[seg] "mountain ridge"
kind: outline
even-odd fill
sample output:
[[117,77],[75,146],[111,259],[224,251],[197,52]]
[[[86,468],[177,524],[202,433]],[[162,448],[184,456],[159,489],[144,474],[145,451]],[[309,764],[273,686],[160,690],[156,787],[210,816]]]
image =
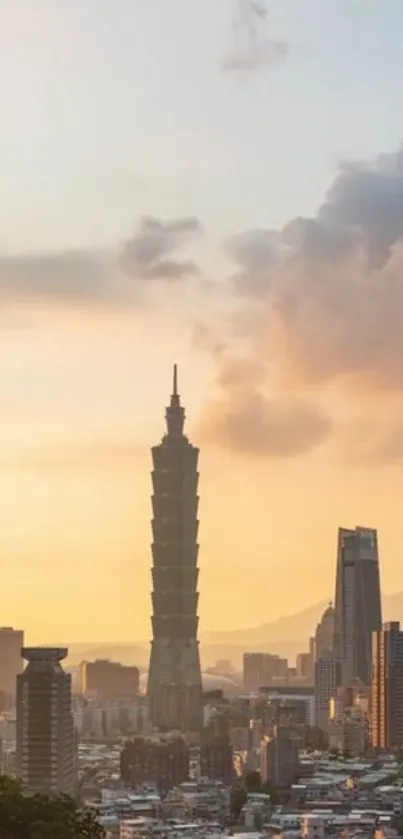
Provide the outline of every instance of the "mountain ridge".
[[[238,668],[241,664],[243,652],[250,651],[275,653],[288,658],[292,662],[298,653],[308,649],[309,637],[315,633],[316,626],[329,601],[323,600],[296,613],[267,622],[254,627],[238,630],[211,631],[202,633],[200,642],[203,667],[210,666],[220,659],[230,659]],[[119,661],[125,664],[135,664],[144,668],[148,666],[149,650],[149,641],[124,642],[70,643],[68,664],[75,666],[83,659],[106,658]],[[403,591],[383,596],[383,610],[384,620],[403,620]]]

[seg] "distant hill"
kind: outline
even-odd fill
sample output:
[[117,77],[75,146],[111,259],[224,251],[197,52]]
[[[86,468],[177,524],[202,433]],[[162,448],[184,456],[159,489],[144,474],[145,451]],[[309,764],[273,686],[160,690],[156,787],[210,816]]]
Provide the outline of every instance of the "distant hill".
[[[282,617],[270,622],[246,629],[204,633],[201,638],[202,667],[209,667],[219,659],[230,659],[236,666],[240,667],[243,651],[260,651],[276,653],[294,660],[297,653],[308,649],[308,638],[314,633],[318,622],[328,602],[322,601],[294,614]],[[144,668],[148,667],[149,651],[149,641],[128,643],[70,644],[68,664],[74,666],[84,659],[107,658],[127,664],[132,663]],[[385,621],[397,620],[403,622],[403,592],[383,596],[383,612]]]

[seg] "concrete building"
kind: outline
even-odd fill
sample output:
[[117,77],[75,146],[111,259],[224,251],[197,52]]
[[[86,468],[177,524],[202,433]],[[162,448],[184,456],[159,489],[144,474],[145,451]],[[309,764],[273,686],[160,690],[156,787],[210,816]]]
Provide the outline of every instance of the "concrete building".
[[161,795],[170,789],[186,780],[189,773],[189,750],[183,738],[170,737],[157,739],[153,738],[139,738],[127,742],[122,750],[120,763],[121,777],[123,782],[134,789],[145,784],[154,784]]
[[[304,702],[305,708],[305,715],[306,723],[311,726],[315,725],[315,692],[314,685],[291,685],[277,686],[265,689],[260,695],[262,701],[267,707],[268,703],[281,701],[284,704],[292,706],[299,705]],[[265,717],[265,711],[262,716]]]
[[333,650],[334,642],[335,610],[330,602],[328,606],[325,610],[320,621],[317,625],[315,636],[315,642],[314,646],[315,650],[315,660],[326,656],[328,652]]
[[15,697],[17,676],[22,672],[23,666],[21,655],[21,651],[24,645],[24,632],[10,627],[2,627],[0,630],[0,692],[8,696]]
[[359,757],[365,754],[368,744],[368,718],[361,712],[357,709],[351,709],[340,714],[329,720],[328,733],[329,749],[338,751],[342,754],[347,753],[353,757]]
[[311,652],[304,652],[297,655],[296,662],[296,666],[297,676],[300,678],[309,679],[313,679],[314,669],[314,659]]
[[82,695],[90,695],[97,696],[104,699],[135,699],[139,692],[140,673],[138,668],[134,666],[126,666],[119,663],[100,659],[92,662],[84,661],[80,663],[80,687]]
[[152,449],[153,470],[152,475],[153,490],[152,503],[153,512],[152,529],[153,538],[152,551],[153,560],[152,577],[153,582],[152,603],[153,607],[152,626],[153,637],[152,641],[147,694],[149,710],[149,720],[154,727],[162,731],[176,730],[199,731],[202,724],[202,683],[197,635],[198,581],[198,460],[199,450],[192,445],[184,434],[185,413],[180,401],[177,385],[177,369],[175,364],[171,401],[166,410],[167,431],[160,444]]
[[233,750],[228,737],[213,737],[209,741],[202,744],[200,751],[200,775],[211,780],[221,781],[228,785],[232,783],[234,779],[233,754]]
[[22,656],[29,663],[17,680],[17,775],[29,792],[50,794],[63,793],[74,795],[75,791],[75,739],[71,703],[71,676],[64,671],[60,663],[67,655],[67,649],[38,647],[23,649]]
[[293,729],[288,726],[275,726],[271,737],[264,737],[261,742],[260,759],[260,768],[262,783],[268,781],[277,788],[282,789],[287,789],[296,781],[299,769],[299,762],[298,743],[294,735]]
[[243,656],[243,686],[245,690],[250,691],[258,690],[259,688],[270,684],[273,678],[284,677],[286,680],[288,673],[288,660],[279,656],[266,653],[250,653],[246,652]]
[[403,744],[403,633],[398,622],[384,623],[382,630],[373,633],[372,644],[372,681],[371,704],[371,742],[373,748],[386,749],[401,748]]
[[377,531],[369,528],[358,527],[354,530],[339,528],[338,541],[336,581],[334,647],[335,654],[342,667],[342,681],[345,685],[355,678],[360,678],[365,685],[371,684],[371,662],[372,632],[381,630],[382,623]]
[[330,703],[331,698],[335,696],[341,681],[341,665],[335,658],[331,652],[327,657],[318,659],[315,664],[315,715],[316,725],[320,728],[327,734],[328,730]]

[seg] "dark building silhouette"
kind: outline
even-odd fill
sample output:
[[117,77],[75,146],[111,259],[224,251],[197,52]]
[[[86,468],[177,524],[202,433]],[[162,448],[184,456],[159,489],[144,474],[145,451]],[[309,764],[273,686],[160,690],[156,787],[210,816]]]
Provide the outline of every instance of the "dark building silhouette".
[[80,667],[80,685],[82,694],[95,694],[100,697],[108,699],[126,699],[134,698],[138,695],[140,675],[138,668],[134,666],[125,666],[120,663],[107,660],[100,659],[93,662],[82,661]]
[[381,631],[373,633],[372,646],[372,680],[371,703],[371,742],[373,748],[382,749],[402,748],[403,744],[403,633],[398,622],[385,623]]
[[160,793],[166,793],[173,787],[188,779],[189,771],[189,751],[183,738],[175,738],[156,740],[152,738],[145,738],[139,737],[126,743],[121,753],[120,766],[122,782],[134,789],[144,784],[154,784]]
[[[13,703],[15,699],[16,683],[17,675],[21,673],[23,668],[23,664],[21,656],[21,650],[24,645],[24,632],[10,627],[0,627],[0,691],[10,698]],[[5,699],[6,705],[10,699]]]
[[60,663],[67,655],[67,648],[24,648],[21,653],[28,664],[23,673],[17,677],[17,775],[29,792],[50,794],[63,793],[73,795],[75,791],[76,745],[71,702],[71,676],[64,671]]
[[234,779],[233,752],[229,737],[223,736],[217,736],[210,739],[206,742],[202,744],[200,751],[200,770],[201,776],[213,780],[221,781],[228,785],[232,783]]
[[299,758],[298,739],[295,735],[295,732],[291,726],[275,726],[271,736],[266,736],[262,738],[260,756],[260,773],[263,784],[268,781],[276,787],[284,789],[288,788],[297,780],[299,772]]
[[153,564],[152,573],[153,590],[152,640],[148,684],[148,696],[149,718],[152,725],[162,731],[177,729],[185,731],[199,731],[202,720],[202,686],[197,631],[198,583],[198,460],[199,450],[192,445],[184,434],[185,411],[181,405],[177,387],[177,369],[175,364],[172,397],[166,411],[167,432],[159,445],[152,449],[153,470],[152,475],[153,492],[152,549]]
[[315,660],[326,656],[328,652],[334,650],[334,636],[335,610],[330,602],[328,606],[325,610],[317,626],[315,636]]
[[341,663],[343,684],[347,684],[358,677],[367,686],[371,681],[371,662],[372,632],[381,630],[382,623],[380,583],[377,535],[376,530],[358,527],[354,530],[339,528],[336,579],[334,641],[334,651],[336,659]]

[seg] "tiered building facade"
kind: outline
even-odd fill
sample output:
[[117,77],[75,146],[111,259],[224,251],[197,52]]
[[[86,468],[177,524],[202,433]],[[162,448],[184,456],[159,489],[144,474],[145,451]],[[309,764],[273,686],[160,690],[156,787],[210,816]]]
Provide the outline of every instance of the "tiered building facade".
[[154,727],[161,731],[199,731],[202,720],[201,700],[202,688],[198,641],[198,536],[198,462],[199,450],[190,443],[184,432],[185,411],[181,404],[177,384],[177,369],[175,364],[171,399],[166,411],[167,431],[160,444],[152,448],[153,473],[152,518],[152,584],[152,638],[148,685],[149,720]]

